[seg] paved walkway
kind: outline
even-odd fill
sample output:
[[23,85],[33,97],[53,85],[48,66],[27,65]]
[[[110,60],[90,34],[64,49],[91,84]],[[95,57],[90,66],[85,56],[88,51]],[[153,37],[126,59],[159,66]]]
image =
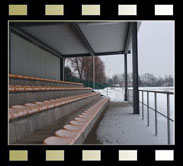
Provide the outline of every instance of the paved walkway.
[[154,126],[147,127],[146,122],[147,121],[142,121],[141,116],[133,114],[133,109],[131,105],[127,103],[123,102],[111,102],[108,109],[106,111],[101,120],[92,132],[85,142],[85,143],[96,144],[113,144],[120,145],[118,144],[125,145],[163,145],[167,144],[167,139],[166,135],[162,136],[161,133],[159,136],[155,136],[154,133]]

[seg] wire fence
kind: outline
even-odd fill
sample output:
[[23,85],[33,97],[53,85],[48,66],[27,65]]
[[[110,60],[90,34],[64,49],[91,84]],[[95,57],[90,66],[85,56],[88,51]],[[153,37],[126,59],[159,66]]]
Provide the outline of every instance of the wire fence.
[[[96,82],[94,83],[92,82],[94,81],[84,80],[77,77],[69,76],[65,75],[65,76],[64,80],[67,81],[81,83],[83,83],[83,86],[93,88],[93,86],[96,88],[94,89],[103,89],[110,86],[108,85],[110,84]],[[96,85],[94,86],[93,84],[94,84]]]

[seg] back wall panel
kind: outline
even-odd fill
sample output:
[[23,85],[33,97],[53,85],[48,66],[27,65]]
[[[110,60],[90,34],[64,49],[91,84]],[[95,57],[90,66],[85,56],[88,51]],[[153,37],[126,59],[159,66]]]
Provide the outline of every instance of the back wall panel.
[[45,78],[52,79],[60,80],[60,58],[59,58],[43,49],[28,41],[17,35],[13,33],[10,33],[10,73],[15,74],[30,76]]

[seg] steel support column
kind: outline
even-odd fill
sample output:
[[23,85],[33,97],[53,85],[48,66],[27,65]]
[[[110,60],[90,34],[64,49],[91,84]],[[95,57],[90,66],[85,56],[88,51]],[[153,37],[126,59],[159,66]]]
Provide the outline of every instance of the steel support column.
[[65,62],[65,58],[60,58],[60,80],[63,80],[64,82],[64,72]]
[[135,114],[139,114],[139,99],[138,82],[138,46],[137,29],[137,22],[133,22],[135,23],[132,23],[132,58],[133,74],[133,113]]
[[93,62],[93,89],[95,89],[95,56],[92,56]]
[[127,73],[127,54],[124,54],[124,76],[125,88],[124,101],[128,101],[128,93],[127,95],[128,91],[128,82],[127,78],[128,80]]
[[65,58],[61,58],[63,59],[63,71],[62,69],[63,73],[63,82],[65,79],[65,69],[64,71],[65,65]]

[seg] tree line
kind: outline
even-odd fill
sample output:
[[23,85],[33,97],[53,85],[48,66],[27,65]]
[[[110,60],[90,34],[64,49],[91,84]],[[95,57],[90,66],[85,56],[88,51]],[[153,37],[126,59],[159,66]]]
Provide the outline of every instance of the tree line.
[[[161,87],[174,86],[174,79],[172,75],[166,75],[163,77],[159,76],[157,77],[150,73],[145,73],[140,75],[139,76],[139,86],[144,87]],[[117,74],[113,76],[112,79],[108,79],[109,83],[113,85],[114,86],[124,86],[125,82],[124,83],[125,78],[124,80],[124,74]],[[132,86],[133,82],[133,78],[132,73],[129,73],[127,77],[128,82],[128,86]]]
[[[71,63],[71,67],[75,73],[76,72],[78,75],[76,76],[80,78],[78,79],[84,80],[93,81],[93,57],[89,56],[91,57],[78,57],[70,58],[67,60]],[[94,56],[95,68],[95,82],[99,83],[104,84],[106,83],[105,66],[101,58],[96,56],[95,58]],[[65,73],[66,77],[70,76],[71,77],[75,77],[74,73],[73,73],[69,67],[65,67]]]
[[[67,66],[64,71],[65,75],[65,80],[68,80],[68,78],[78,78],[81,80],[93,81],[93,57],[89,56],[91,57],[79,57],[69,58],[68,60],[70,63],[71,67],[73,71]],[[101,59],[101,58],[96,56],[95,58],[94,56],[95,66],[95,82],[102,84],[108,84],[108,86],[124,86],[124,74],[114,74],[112,78],[108,78],[105,73],[105,67],[104,63]],[[163,77],[160,76],[158,77],[150,73],[145,73],[140,75],[139,76],[139,86],[144,87],[156,87],[169,86],[173,86],[174,84],[174,79],[172,75],[166,75]],[[128,82],[128,86],[132,86],[133,82],[133,80],[132,73],[128,73],[127,77]],[[73,73],[77,73],[77,75],[75,74]]]

